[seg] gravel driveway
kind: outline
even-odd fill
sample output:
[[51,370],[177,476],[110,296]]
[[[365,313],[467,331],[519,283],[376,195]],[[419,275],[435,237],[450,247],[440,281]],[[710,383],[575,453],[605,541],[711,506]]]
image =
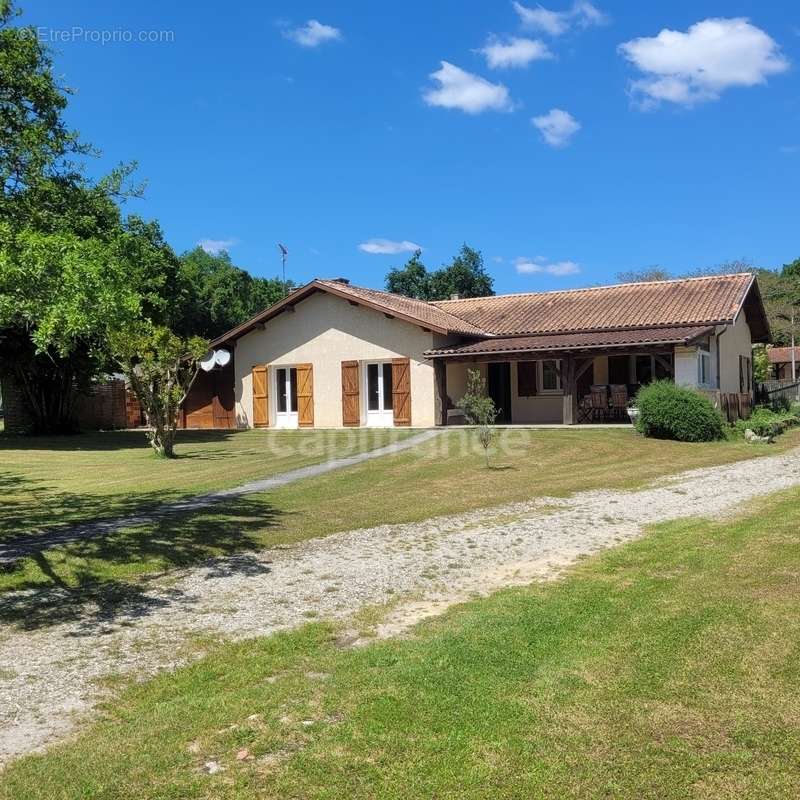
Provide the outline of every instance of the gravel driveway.
[[[102,694],[100,679],[111,674],[147,675],[180,664],[187,640],[200,634],[236,638],[263,635],[297,626],[315,617],[344,619],[365,605],[402,600],[378,631],[385,636],[399,633],[420,618],[460,600],[505,586],[551,577],[581,556],[633,539],[650,523],[690,516],[714,517],[734,511],[756,496],[800,485],[800,450],[787,454],[687,472],[634,492],[593,491],[562,499],[545,498],[413,524],[385,526],[343,533],[254,554],[216,560],[151,583],[132,603],[107,620],[87,609],[85,618],[31,631],[5,626],[0,632],[0,764],[66,736],[90,711]],[[2,604],[24,601],[23,593],[4,596]]]

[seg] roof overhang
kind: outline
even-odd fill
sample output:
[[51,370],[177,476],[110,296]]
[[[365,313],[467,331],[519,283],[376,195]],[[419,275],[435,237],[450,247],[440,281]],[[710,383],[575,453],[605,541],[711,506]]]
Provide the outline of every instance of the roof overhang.
[[570,332],[530,336],[501,337],[426,351],[425,356],[429,358],[467,359],[478,356],[515,356],[528,353],[534,354],[551,353],[594,353],[615,350],[662,346],[689,345],[713,333],[714,325],[663,327],[584,332]]
[[734,320],[744,311],[751,335],[752,343],[770,343],[772,339],[770,326],[757,278],[754,274],[752,279],[744,296],[740,307]]
[[261,327],[270,320],[282,313],[293,309],[299,303],[318,292],[324,292],[345,300],[351,305],[370,308],[392,318],[396,318],[427,330],[446,335],[452,332],[448,329],[403,313],[396,308],[357,296],[345,289],[339,290],[329,281],[323,283],[315,279],[290,293],[284,298],[248,320],[223,334],[211,342],[212,347],[231,342]]

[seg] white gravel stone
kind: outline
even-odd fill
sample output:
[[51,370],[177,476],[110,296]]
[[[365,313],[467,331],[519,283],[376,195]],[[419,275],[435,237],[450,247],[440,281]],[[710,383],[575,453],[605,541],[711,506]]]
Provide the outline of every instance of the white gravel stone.
[[[689,471],[634,492],[592,491],[564,499],[544,497],[525,502],[411,524],[389,525],[337,534],[286,547],[221,559],[150,582],[129,608],[116,609],[113,617],[98,620],[99,609],[87,608],[81,619],[27,631],[6,624],[0,631],[0,764],[67,736],[107,693],[99,683],[105,676],[123,674],[143,678],[182,663],[189,657],[183,647],[189,638],[208,635],[233,639],[265,635],[321,618],[345,619],[364,606],[413,597],[414,601],[401,602],[380,627],[379,635],[396,635],[424,616],[440,612],[450,604],[506,586],[550,578],[578,558],[638,537],[646,524],[693,516],[713,518],[742,509],[742,504],[758,496],[800,485],[800,451],[723,466]],[[5,595],[1,603],[15,603],[20,597]]]

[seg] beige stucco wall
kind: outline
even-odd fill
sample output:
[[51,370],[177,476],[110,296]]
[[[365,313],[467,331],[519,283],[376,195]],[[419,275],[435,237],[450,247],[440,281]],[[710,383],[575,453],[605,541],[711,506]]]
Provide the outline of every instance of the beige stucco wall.
[[[414,325],[395,319],[388,319],[382,313],[360,306],[352,306],[347,301],[325,293],[317,293],[297,304],[293,313],[283,312],[268,322],[263,330],[254,330],[237,341],[235,350],[237,419],[241,427],[252,427],[253,411],[251,370],[254,365],[265,364],[270,365],[270,423],[274,424],[274,367],[309,363],[313,365],[315,427],[342,427],[341,378],[341,362],[345,360],[372,361],[403,357],[410,358],[411,376],[411,424],[415,427],[430,427],[434,425],[434,373],[432,363],[423,359],[423,352],[434,346],[434,335]],[[361,408],[363,425],[365,421],[365,402],[362,385]]]
[[721,391],[731,393],[740,391],[739,374],[739,356],[741,355],[752,359],[752,341],[750,329],[744,313],[740,313],[733,326],[728,326],[725,333],[717,337],[719,352],[719,387]]
[[[712,335],[707,348],[710,354],[711,370],[711,379],[707,385],[699,388],[718,389],[725,393],[736,393],[740,392],[739,375],[739,355],[752,359],[752,343],[750,330],[744,314],[740,313],[734,324],[718,328],[716,335]],[[698,347],[675,347],[675,377],[678,384],[694,387],[698,386]]]

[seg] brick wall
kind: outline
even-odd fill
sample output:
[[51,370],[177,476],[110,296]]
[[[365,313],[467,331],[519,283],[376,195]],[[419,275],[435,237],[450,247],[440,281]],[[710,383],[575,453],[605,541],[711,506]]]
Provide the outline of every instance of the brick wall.
[[81,429],[86,430],[128,428],[127,394],[124,380],[115,379],[94,386],[88,394],[80,396],[76,404],[76,418]]
[[21,394],[11,377],[0,380],[0,390],[2,394],[4,417],[4,429],[6,433],[15,434],[24,434],[30,431],[32,424],[26,405]]

